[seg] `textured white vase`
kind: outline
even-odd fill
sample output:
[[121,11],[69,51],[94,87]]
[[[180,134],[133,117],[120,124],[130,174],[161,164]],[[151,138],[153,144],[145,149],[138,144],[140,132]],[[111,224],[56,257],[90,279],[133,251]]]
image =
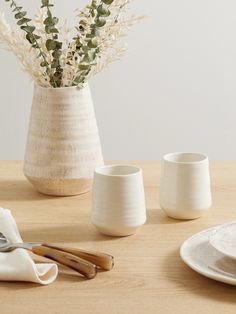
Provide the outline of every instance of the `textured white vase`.
[[82,90],[76,87],[60,88],[43,88],[35,85],[26,149],[24,165],[24,174],[38,191],[45,194],[60,196],[64,196],[75,195],[87,192],[91,189],[93,178],[93,173],[96,166],[103,165],[103,158],[93,105],[89,86],[87,84]]

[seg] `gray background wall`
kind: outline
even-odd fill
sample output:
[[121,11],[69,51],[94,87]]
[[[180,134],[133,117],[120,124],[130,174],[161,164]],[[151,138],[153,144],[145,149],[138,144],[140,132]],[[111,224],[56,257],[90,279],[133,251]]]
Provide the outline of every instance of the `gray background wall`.
[[[105,159],[159,159],[163,153],[174,151],[199,151],[207,153],[212,159],[236,159],[236,148],[235,144],[236,132],[236,6],[235,0],[134,0],[133,10],[149,17],[133,29],[127,39],[129,49],[123,60],[113,65],[103,73],[92,80],[91,84]],[[32,86],[26,74],[21,72],[19,64],[12,55],[0,49],[0,159],[23,159],[24,149],[32,95]],[[58,16],[70,17],[78,4],[86,1],[55,1]],[[25,0],[17,0],[32,13],[40,1]],[[9,11],[7,3],[1,0],[0,11]],[[7,14],[8,20],[14,23],[13,19]]]

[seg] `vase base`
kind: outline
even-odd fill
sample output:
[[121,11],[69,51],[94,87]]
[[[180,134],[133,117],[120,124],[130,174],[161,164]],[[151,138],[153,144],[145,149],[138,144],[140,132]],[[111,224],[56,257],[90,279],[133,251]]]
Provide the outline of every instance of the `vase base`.
[[73,196],[83,194],[89,192],[91,189],[93,180],[91,179],[60,179],[40,178],[36,178],[25,175],[26,177],[31,183],[37,191],[43,194],[54,196]]

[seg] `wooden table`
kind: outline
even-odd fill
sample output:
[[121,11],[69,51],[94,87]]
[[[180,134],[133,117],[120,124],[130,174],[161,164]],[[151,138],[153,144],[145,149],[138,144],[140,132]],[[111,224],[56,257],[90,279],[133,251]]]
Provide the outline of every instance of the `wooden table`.
[[229,221],[236,218],[236,162],[213,162],[211,166],[214,205],[205,217],[192,221],[179,221],[168,218],[159,208],[158,194],[160,167],[159,162],[128,162],[141,166],[144,171],[144,175],[148,214],[147,223],[136,235],[124,238],[111,238],[99,234],[90,223],[90,194],[75,197],[57,198],[38,194],[22,176],[22,162],[4,161],[0,163],[0,206],[11,209],[15,217],[24,240],[33,241],[48,241],[72,246],[109,252],[116,257],[116,266],[113,271],[101,273],[93,280],[85,280],[74,273],[63,269],[55,283],[48,286],[40,286],[36,284],[0,282],[0,314],[15,313],[25,314],[30,313],[59,313],[66,314],[73,313],[90,314],[103,313],[121,314],[199,313],[222,313],[227,314],[236,312],[236,287],[229,286],[206,278],[194,272],[181,261],[179,254],[179,247],[184,240],[193,234],[206,228]]

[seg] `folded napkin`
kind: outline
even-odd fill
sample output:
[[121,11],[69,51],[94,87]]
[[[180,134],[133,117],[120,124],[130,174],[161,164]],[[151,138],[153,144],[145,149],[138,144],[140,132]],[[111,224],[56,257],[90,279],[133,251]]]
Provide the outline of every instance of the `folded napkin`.
[[[27,281],[37,283],[44,285],[51,284],[56,278],[58,273],[58,269],[57,265],[52,263],[48,264],[44,263],[40,264],[35,263],[27,251],[23,249],[17,249],[13,251],[6,253],[0,253],[0,281]],[[0,232],[4,234],[9,240],[15,243],[22,242],[16,223],[10,211],[6,209],[0,208]]]

